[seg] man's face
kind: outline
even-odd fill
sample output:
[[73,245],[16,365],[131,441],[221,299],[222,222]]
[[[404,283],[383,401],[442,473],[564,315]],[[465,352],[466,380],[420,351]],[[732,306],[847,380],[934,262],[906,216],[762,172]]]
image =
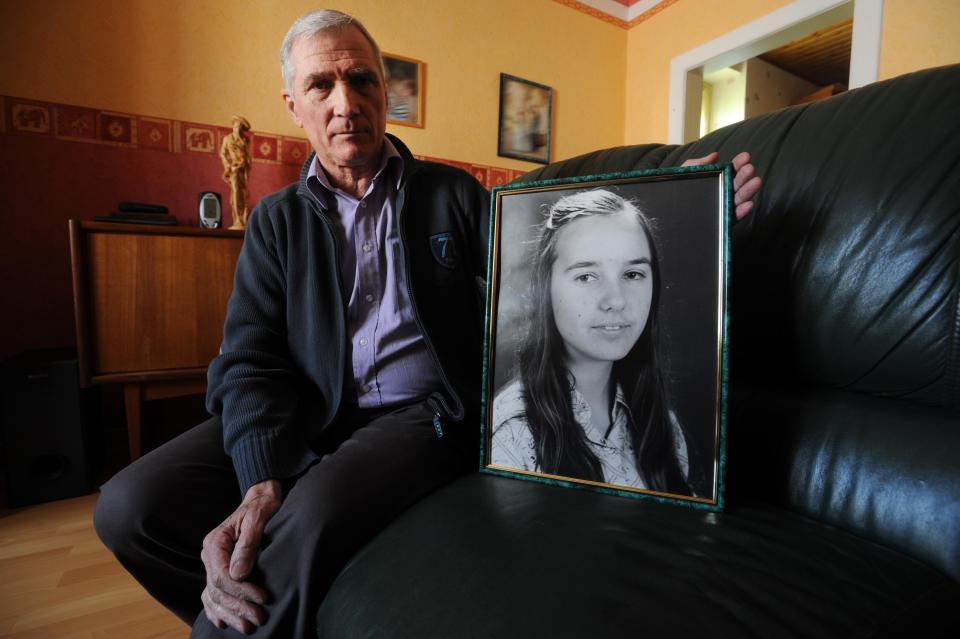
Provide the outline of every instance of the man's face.
[[305,131],[323,166],[331,174],[345,168],[369,167],[372,171],[378,166],[385,131],[386,117],[386,95],[381,69],[370,44],[354,26],[324,31],[310,38],[299,38],[293,45],[291,54],[294,70],[291,93],[283,89],[283,97],[293,121]]

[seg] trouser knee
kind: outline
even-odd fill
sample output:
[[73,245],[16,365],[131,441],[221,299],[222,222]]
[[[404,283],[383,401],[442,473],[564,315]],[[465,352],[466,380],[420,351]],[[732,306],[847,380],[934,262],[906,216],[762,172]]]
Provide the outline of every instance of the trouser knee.
[[94,513],[93,522],[96,533],[104,545],[114,553],[122,549],[134,534],[137,528],[137,514],[134,506],[138,500],[131,492],[127,482],[122,474],[109,481],[101,487],[99,496]]
[[144,529],[143,522],[149,508],[151,500],[134,473],[122,470],[100,488],[100,496],[97,500],[97,506],[93,513],[93,526],[104,545],[115,554],[122,554],[125,549],[129,549]]

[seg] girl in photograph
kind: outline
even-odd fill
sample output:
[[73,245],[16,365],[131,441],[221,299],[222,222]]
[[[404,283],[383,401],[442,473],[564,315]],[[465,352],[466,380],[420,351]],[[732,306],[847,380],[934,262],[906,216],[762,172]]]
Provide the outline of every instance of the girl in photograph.
[[580,191],[563,197],[553,204],[540,230],[531,279],[532,319],[519,350],[517,378],[503,387],[494,399],[491,457],[493,465],[676,494],[691,495],[686,437],[667,403],[657,348],[657,313],[660,279],[657,256],[648,220],[633,203],[606,189]]

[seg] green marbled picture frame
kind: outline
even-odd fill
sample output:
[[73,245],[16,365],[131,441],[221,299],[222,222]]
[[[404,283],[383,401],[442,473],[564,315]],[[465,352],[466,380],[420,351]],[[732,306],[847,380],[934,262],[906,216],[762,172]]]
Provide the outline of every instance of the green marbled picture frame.
[[733,169],[728,164],[577,177],[495,187],[491,203],[480,466],[484,473],[720,511],[723,507],[726,437],[727,341],[727,288]]

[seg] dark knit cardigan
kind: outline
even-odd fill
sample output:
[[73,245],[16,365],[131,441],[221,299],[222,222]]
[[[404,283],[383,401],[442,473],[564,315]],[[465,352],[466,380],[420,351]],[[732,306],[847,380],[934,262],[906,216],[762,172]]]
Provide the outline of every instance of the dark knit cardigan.
[[[209,366],[207,409],[222,418],[225,449],[233,461],[242,493],[257,482],[295,477],[318,459],[310,445],[335,416],[343,398],[346,345],[346,298],[339,271],[340,251],[331,220],[331,204],[315,197],[305,185],[312,154],[302,169],[299,182],[263,198],[252,212],[236,270],[225,323],[221,353]],[[477,428],[479,421],[484,305],[482,281],[486,274],[489,194],[471,175],[453,167],[414,159],[404,144],[390,136],[405,162],[396,205],[403,260],[415,312],[426,342],[439,367],[445,387],[429,397],[442,419],[457,422],[450,427]]]

